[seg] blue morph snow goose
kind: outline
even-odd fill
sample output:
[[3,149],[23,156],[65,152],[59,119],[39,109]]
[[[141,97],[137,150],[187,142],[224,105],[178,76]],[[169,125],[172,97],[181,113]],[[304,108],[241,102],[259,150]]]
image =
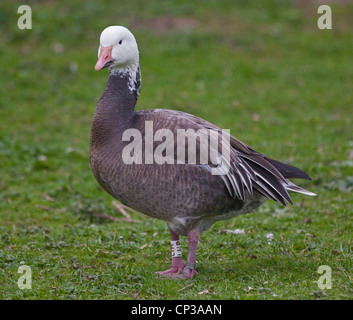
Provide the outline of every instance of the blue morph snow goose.
[[[221,162],[217,165],[209,160],[205,162],[200,161],[203,146],[210,141],[197,136],[185,138],[184,151],[185,161],[179,161],[180,151],[173,152],[177,146],[177,138],[166,143],[166,131],[176,137],[180,130],[205,130],[210,133],[221,132],[220,128],[211,123],[191,114],[173,110],[157,109],[134,111],[140,90],[141,82],[138,47],[134,36],[127,28],[120,26],[110,26],[101,33],[98,60],[95,66],[96,71],[109,68],[108,82],[95,111],[91,125],[90,146],[90,162],[93,173],[99,184],[111,195],[122,203],[146,215],[166,221],[170,232],[173,252],[171,268],[157,273],[166,276],[190,278],[197,274],[195,257],[200,234],[217,221],[228,219],[250,212],[264,203],[268,198],[285,205],[292,202],[288,191],[310,195],[314,194],[292,183],[289,178],[312,179],[304,172],[297,168],[272,159],[256,151],[232,136],[228,134],[230,148],[228,152],[228,169],[215,175],[211,170],[223,167]],[[179,235],[187,235],[189,248],[186,264],[182,259],[179,239]],[[158,161],[146,153],[148,147],[154,152],[163,148],[164,161]],[[189,161],[187,150],[192,143],[199,158],[194,161]],[[220,153],[221,143],[216,143],[212,150],[222,159],[226,157]],[[133,160],[125,161],[127,147]],[[167,159],[166,151],[170,151],[172,159]],[[139,133],[135,136],[131,135],[126,136],[126,132]],[[154,140],[148,140],[146,135],[150,134]],[[130,147],[136,137],[135,148]],[[216,135],[219,142],[221,135]],[[153,131],[148,133],[146,127]],[[138,136],[142,141],[137,141]]]

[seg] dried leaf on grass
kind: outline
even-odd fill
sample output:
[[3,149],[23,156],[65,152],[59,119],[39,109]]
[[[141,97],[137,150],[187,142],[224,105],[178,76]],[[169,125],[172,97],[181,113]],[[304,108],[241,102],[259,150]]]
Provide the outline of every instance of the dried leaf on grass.
[[178,290],[178,292],[180,292],[188,288],[189,287],[190,287],[195,283],[193,282],[184,287]]
[[112,201],[112,205],[127,219],[124,219],[128,222],[140,222],[131,218],[131,217],[125,209],[132,211],[136,211],[122,204],[115,201]]

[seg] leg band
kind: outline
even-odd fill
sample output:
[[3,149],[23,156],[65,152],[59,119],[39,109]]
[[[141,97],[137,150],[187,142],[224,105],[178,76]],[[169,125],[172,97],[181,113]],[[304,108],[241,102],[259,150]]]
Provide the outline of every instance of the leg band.
[[181,245],[179,240],[174,240],[176,241],[171,241],[172,253],[172,257],[181,257],[182,255]]

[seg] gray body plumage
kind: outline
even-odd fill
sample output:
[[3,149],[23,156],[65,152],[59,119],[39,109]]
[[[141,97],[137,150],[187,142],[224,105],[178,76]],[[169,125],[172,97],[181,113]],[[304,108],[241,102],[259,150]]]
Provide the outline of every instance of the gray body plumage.
[[[90,160],[92,171],[99,184],[112,196],[128,206],[147,215],[166,221],[171,229],[178,234],[186,235],[192,230],[206,231],[215,221],[227,219],[252,211],[270,198],[283,204],[292,202],[286,190],[312,195],[313,194],[291,183],[288,178],[310,179],[307,174],[296,168],[271,159],[257,152],[238,140],[231,136],[231,168],[228,174],[223,176],[210,174],[210,165],[197,163],[193,164],[125,164],[122,159],[123,148],[130,142],[122,140],[123,132],[127,129],[138,129],[144,138],[145,121],[153,121],[154,132],[159,129],[167,128],[176,134],[177,129],[221,129],[202,119],[187,113],[172,110],[158,109],[134,111],[140,88],[140,67],[135,70],[115,71],[110,73],[106,88],[99,102],[93,118],[91,127]],[[154,149],[159,144],[154,143]]]

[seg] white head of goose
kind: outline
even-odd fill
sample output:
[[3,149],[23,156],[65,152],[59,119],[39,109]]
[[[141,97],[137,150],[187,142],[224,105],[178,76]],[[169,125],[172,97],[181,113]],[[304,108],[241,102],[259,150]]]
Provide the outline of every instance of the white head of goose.
[[[107,192],[122,203],[149,216],[166,221],[170,231],[172,247],[172,259],[171,268],[157,273],[164,276],[183,277],[191,278],[197,274],[195,257],[200,234],[212,226],[216,221],[229,219],[244,213],[249,213],[269,199],[283,204],[292,203],[288,190],[308,195],[316,195],[290,182],[290,177],[311,180],[307,174],[298,168],[279,162],[257,152],[232,136],[224,133],[219,127],[193,115],[178,111],[163,109],[153,109],[134,112],[140,89],[140,73],[138,48],[133,34],[127,29],[121,26],[110,26],[101,33],[96,71],[109,67],[109,78],[92,120],[90,144],[90,163],[95,178]],[[186,263],[183,261],[179,239],[180,234],[188,237],[189,249]],[[228,143],[229,149],[222,155],[223,136]],[[204,157],[204,149],[209,153],[209,157]],[[216,143],[208,145],[212,138]],[[212,160],[212,156],[216,155],[217,161]]]

